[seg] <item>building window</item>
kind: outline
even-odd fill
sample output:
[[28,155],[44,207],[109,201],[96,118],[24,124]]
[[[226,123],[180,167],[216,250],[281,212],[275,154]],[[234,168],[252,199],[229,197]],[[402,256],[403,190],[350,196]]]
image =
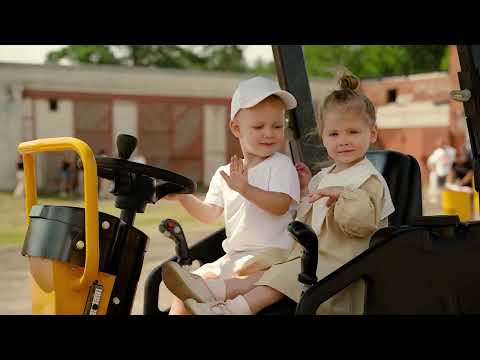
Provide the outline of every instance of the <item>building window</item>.
[[58,110],[58,103],[57,99],[49,99],[49,107],[50,111],[55,112]]
[[395,89],[391,89],[387,91],[387,101],[388,103],[392,103],[396,101],[397,95],[397,90]]

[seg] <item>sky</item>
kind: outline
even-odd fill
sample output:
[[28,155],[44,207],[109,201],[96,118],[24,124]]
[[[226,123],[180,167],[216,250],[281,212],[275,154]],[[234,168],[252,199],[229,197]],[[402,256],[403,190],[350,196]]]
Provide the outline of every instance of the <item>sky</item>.
[[[49,51],[56,50],[67,45],[0,45],[0,62],[28,63],[33,64],[40,64],[45,62],[46,55]],[[271,45],[248,45],[244,52],[245,57],[248,63],[252,63],[259,57],[266,61],[273,61],[273,56],[271,48]]]

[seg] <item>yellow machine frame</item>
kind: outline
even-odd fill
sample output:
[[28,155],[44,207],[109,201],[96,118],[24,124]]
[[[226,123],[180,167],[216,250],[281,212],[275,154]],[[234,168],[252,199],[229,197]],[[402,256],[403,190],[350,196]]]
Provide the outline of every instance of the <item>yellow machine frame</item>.
[[30,262],[32,281],[32,314],[82,314],[85,306],[91,285],[96,281],[104,287],[104,292],[97,314],[105,314],[108,306],[108,302],[116,276],[104,273],[99,273],[99,238],[97,176],[97,166],[93,152],[86,143],[78,139],[70,137],[60,137],[58,138],[48,138],[20,143],[17,150],[22,154],[24,164],[25,198],[27,224],[31,224],[29,215],[32,207],[37,203],[35,164],[34,153],[45,152],[56,152],[74,150],[80,157],[84,170],[85,240],[85,267],[83,268],[61,262],[43,258],[33,257],[29,258]]

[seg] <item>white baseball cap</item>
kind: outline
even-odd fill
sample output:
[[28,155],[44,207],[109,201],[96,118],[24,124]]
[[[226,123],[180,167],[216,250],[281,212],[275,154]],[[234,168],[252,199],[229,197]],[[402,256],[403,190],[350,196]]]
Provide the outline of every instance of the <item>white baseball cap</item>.
[[278,83],[268,78],[258,76],[253,78],[240,82],[232,97],[231,108],[231,115],[230,119],[233,119],[240,109],[249,108],[254,106],[271,95],[276,95],[282,100],[287,110],[294,109],[297,105],[297,101],[293,95],[279,87]]

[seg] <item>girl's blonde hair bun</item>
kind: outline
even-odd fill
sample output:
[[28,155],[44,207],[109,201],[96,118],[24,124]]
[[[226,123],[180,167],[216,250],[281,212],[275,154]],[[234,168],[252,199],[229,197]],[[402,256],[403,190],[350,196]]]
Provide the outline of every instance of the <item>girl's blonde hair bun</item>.
[[349,74],[344,74],[338,81],[338,83],[340,87],[340,89],[349,89],[354,91],[357,90],[360,84],[360,80],[356,76]]

